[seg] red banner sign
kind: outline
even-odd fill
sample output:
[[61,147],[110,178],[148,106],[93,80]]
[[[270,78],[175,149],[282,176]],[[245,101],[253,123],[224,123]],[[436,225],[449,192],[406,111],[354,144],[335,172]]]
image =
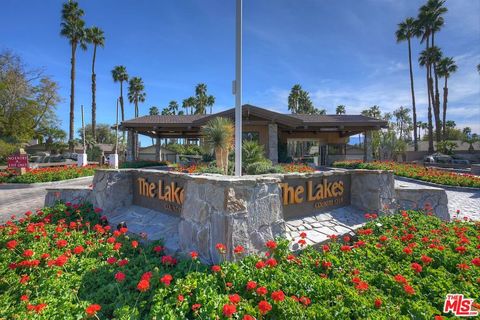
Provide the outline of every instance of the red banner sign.
[[22,154],[18,155],[11,155],[7,157],[8,164],[8,168],[28,168],[28,155],[26,154]]

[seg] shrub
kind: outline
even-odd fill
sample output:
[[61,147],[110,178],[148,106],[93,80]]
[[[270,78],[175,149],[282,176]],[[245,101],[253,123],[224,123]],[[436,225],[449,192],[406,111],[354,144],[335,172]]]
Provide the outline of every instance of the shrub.
[[95,165],[90,165],[83,167],[69,166],[51,167],[32,169],[28,169],[26,174],[18,175],[12,170],[6,170],[0,171],[0,182],[5,183],[35,183],[59,181],[94,175],[96,168],[99,168]]
[[267,159],[265,158],[264,147],[263,145],[259,145],[257,141],[252,141],[244,140],[242,143],[242,166],[245,170],[247,166],[253,163],[261,162],[265,162]]
[[[6,319],[84,319],[93,314],[102,319],[224,319],[225,314],[233,313],[234,319],[241,319],[247,314],[258,319],[428,319],[440,314],[447,293],[462,293],[467,298],[477,299],[480,295],[480,223],[457,221],[446,223],[425,213],[411,211],[379,218],[369,215],[373,220],[357,231],[358,237],[332,238],[331,242],[317,250],[308,246],[298,253],[289,252],[287,240],[267,241],[265,249],[268,254],[246,256],[242,247],[235,248],[237,262],[225,262],[213,267],[201,264],[193,251],[190,259],[180,259],[166,254],[159,242],[145,242],[127,233],[126,229],[110,230],[102,216],[101,210],[88,205],[59,204],[51,208],[45,208],[14,222],[10,221],[0,227],[0,304],[1,316]],[[310,231],[294,241],[299,243]]]
[[246,167],[246,173],[250,175],[255,175],[273,173],[282,173],[283,171],[282,167],[280,166],[274,166],[270,160],[263,160],[265,161],[256,162],[252,163],[247,166]]

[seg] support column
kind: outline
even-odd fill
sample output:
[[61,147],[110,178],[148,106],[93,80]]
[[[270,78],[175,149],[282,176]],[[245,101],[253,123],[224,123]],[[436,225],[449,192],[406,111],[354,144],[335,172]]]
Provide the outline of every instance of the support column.
[[126,145],[127,151],[127,156],[126,160],[129,161],[134,161],[134,134],[133,132],[129,130],[127,133],[127,147]]
[[155,160],[157,161],[161,161],[161,151],[160,138],[156,138],[156,145]]
[[274,164],[278,163],[278,128],[277,124],[273,123],[272,123],[268,125],[268,157]]
[[372,139],[372,131],[367,130],[364,134],[365,134],[364,139],[364,162],[371,162],[373,159]]

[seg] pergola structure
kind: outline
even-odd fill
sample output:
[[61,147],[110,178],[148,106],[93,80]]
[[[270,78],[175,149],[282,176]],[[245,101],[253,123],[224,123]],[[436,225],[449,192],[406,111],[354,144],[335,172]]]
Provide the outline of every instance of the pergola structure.
[[[300,143],[309,145],[310,150],[317,150],[316,153],[327,153],[326,146],[346,145],[348,137],[361,133],[365,134],[365,160],[369,161],[371,157],[371,132],[386,127],[388,122],[360,115],[320,115],[298,114],[284,114],[251,105],[242,105],[242,126],[244,138],[248,135],[258,140],[260,144],[265,146],[266,156],[274,162],[278,162],[278,143],[286,143],[298,149],[296,144]],[[234,120],[235,116],[235,109],[228,110],[213,114],[177,115],[154,115],[144,116],[122,122],[119,129],[128,131],[127,152],[127,160],[133,160],[137,158],[134,134],[141,134],[149,137],[161,139],[165,138],[176,139],[174,138],[195,139],[201,138],[201,128],[210,120],[215,117],[225,117]],[[156,150],[161,150],[158,141]],[[314,149],[313,145],[318,145]]]

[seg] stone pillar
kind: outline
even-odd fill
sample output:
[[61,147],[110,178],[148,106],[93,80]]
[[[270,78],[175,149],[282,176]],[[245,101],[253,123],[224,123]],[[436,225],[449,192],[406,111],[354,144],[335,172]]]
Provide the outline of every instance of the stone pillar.
[[365,130],[364,141],[364,162],[371,162],[373,159],[372,139],[372,131],[367,130],[366,132]]
[[278,163],[278,128],[277,124],[273,123],[272,123],[268,125],[268,157],[274,164]]
[[134,161],[134,134],[133,132],[129,130],[127,133],[127,161]]
[[393,213],[395,210],[395,192],[393,172],[389,171],[375,170],[359,170],[351,170],[351,205],[368,213]]
[[156,143],[155,147],[156,145],[155,160],[157,161],[161,161],[161,151],[160,138],[156,138]]

